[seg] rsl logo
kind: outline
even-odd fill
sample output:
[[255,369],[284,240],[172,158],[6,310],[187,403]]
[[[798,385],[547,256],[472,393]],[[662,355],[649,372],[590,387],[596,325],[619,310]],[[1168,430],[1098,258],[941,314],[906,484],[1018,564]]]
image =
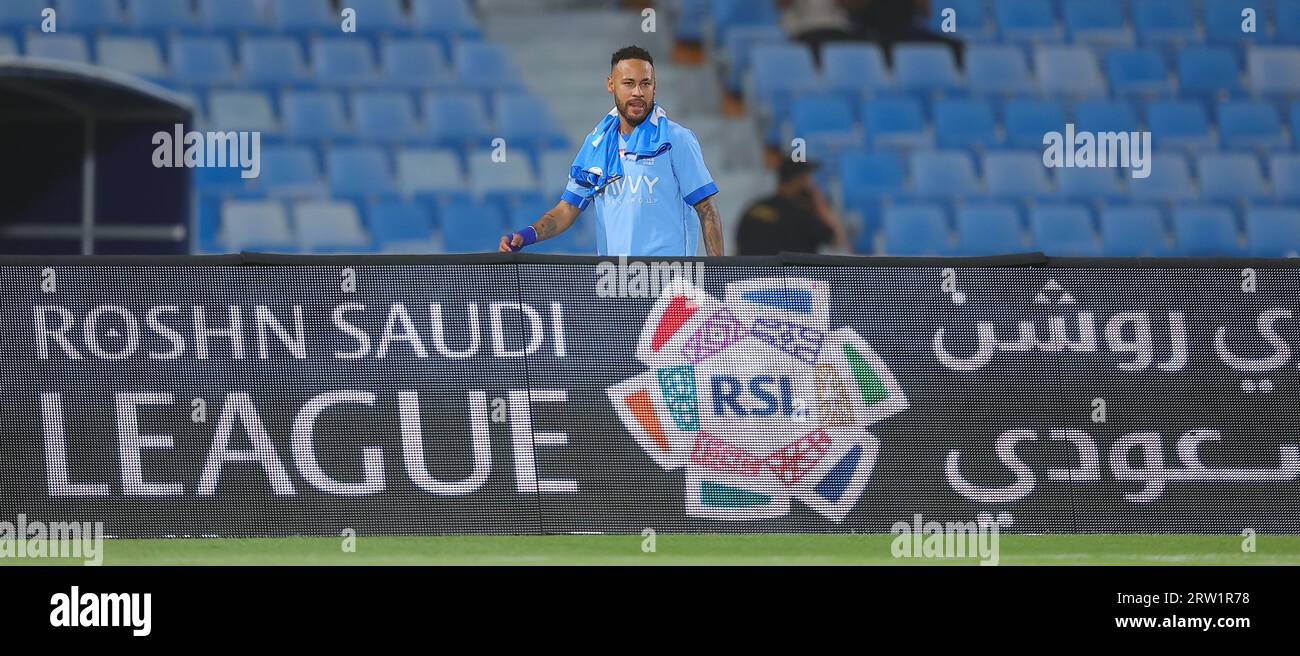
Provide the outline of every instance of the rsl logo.
[[815,280],[788,278],[757,278],[727,284],[722,302],[680,278],[662,292],[640,333],[636,356],[649,369],[606,390],[622,422],[647,454],[665,470],[685,469],[686,509],[693,516],[724,520],[751,520],[785,516],[793,498],[836,523],[842,520],[857,502],[873,470],[880,442],[868,429],[873,424],[908,408],[908,401],[890,370],[872,348],[852,328],[829,329],[829,283]]

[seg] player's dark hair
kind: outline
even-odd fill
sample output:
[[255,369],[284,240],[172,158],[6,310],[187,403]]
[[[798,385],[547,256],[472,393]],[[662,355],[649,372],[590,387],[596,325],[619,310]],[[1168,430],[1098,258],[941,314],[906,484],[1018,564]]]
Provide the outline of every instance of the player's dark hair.
[[629,59],[643,60],[654,66],[654,61],[652,56],[646,49],[633,45],[624,47],[613,53],[611,60],[611,69],[621,61]]

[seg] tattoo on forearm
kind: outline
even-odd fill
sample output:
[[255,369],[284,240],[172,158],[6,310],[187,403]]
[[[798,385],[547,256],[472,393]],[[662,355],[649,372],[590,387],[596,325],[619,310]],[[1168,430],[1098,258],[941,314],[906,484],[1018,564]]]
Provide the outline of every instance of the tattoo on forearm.
[[533,226],[539,241],[551,238],[563,230],[560,226],[560,221],[548,210],[544,215],[535,222]]
[[707,254],[711,256],[720,256],[725,254],[724,247],[721,218],[711,198],[699,202],[695,207],[700,220]]

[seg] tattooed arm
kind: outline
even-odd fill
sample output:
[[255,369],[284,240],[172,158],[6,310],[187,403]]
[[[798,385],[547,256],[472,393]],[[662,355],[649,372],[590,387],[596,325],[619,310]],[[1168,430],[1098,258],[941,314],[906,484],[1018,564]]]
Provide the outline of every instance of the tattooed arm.
[[707,254],[711,256],[718,256],[725,255],[722,228],[722,222],[718,211],[713,202],[713,195],[695,204],[694,207],[699,217]]
[[[537,241],[542,241],[558,235],[571,227],[582,210],[566,201],[561,200],[551,209],[546,212],[535,222],[531,226],[536,233]],[[513,239],[514,248],[520,248],[523,244],[523,239],[518,233],[501,237],[499,245],[499,252],[513,252],[506,240]]]

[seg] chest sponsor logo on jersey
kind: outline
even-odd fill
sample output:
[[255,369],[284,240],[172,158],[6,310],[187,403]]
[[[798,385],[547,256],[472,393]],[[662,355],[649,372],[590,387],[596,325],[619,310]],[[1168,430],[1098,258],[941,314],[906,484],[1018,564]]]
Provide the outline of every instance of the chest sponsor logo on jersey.
[[659,176],[631,175],[608,184],[604,192],[603,197],[606,203],[623,203],[630,202],[644,204],[651,204],[655,202],[654,192],[661,179]]

